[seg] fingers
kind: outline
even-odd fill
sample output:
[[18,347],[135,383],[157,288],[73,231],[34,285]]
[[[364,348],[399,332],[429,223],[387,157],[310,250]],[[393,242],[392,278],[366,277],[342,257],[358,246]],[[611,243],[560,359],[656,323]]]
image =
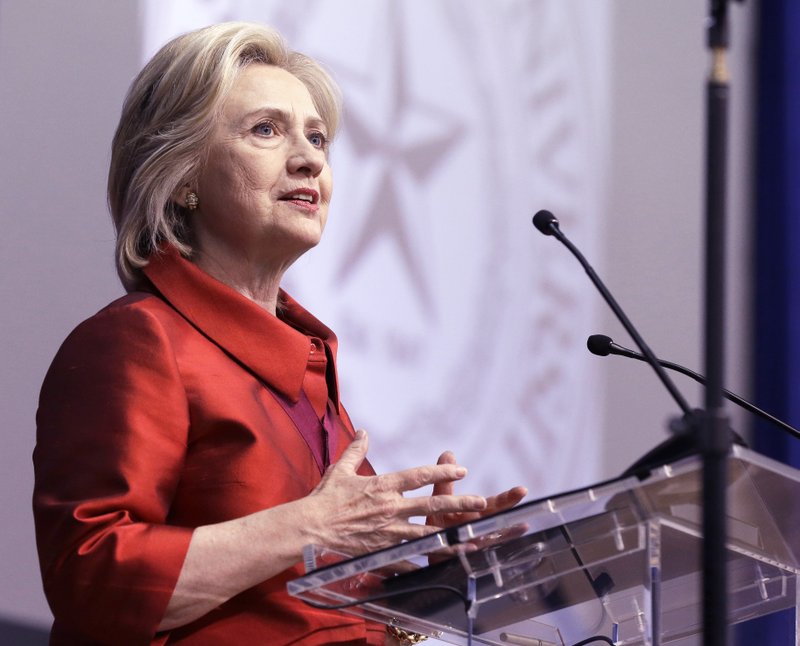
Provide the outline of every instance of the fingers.
[[486,509],[488,503],[484,497],[473,495],[440,495],[436,496],[407,497],[398,501],[398,514],[407,517],[415,516],[442,517],[452,514],[467,513],[479,513]]
[[336,470],[354,474],[363,462],[366,456],[368,448],[368,435],[363,429],[359,429],[356,434],[353,440],[344,451],[339,459],[331,468]]
[[[396,491],[401,492],[414,490],[429,485],[434,485],[434,495],[453,493],[453,481],[462,479],[467,473],[466,467],[456,464],[454,455],[450,451],[446,451],[439,458],[437,465],[416,467],[374,477],[380,482],[380,488],[387,491]],[[355,474],[365,458],[368,450],[368,436],[364,430],[358,430],[354,439],[342,454],[338,461],[332,468],[340,473]]]
[[456,459],[454,453],[448,450],[442,453],[437,460],[437,464],[457,464]]
[[487,506],[486,513],[492,513],[513,507],[519,503],[528,493],[526,487],[518,486],[496,495],[487,498]]
[[477,520],[484,517],[513,507],[519,503],[527,494],[527,488],[518,486],[496,495],[486,498],[487,505],[484,509],[476,511],[471,511],[467,510],[463,511],[439,513],[428,516],[428,524],[444,527],[447,527]]
[[[442,481],[435,484],[432,491],[433,495],[452,495],[455,489],[453,481]],[[455,455],[450,451],[446,451],[440,455],[437,461],[437,465],[456,465],[456,460]]]
[[384,486],[397,491],[411,491],[428,485],[441,483],[445,489],[447,484],[465,477],[467,473],[466,467],[454,464],[437,464],[437,465],[417,467],[379,476]]

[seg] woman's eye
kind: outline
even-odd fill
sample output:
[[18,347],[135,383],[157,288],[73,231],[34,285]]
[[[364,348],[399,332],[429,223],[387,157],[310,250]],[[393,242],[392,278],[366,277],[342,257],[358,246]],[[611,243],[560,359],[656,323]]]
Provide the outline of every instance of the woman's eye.
[[255,125],[254,131],[259,135],[268,137],[275,134],[275,130],[274,125],[270,122],[265,122]]
[[317,132],[313,132],[308,135],[308,139],[311,144],[316,147],[321,149],[325,148],[327,143],[327,139],[323,133]]

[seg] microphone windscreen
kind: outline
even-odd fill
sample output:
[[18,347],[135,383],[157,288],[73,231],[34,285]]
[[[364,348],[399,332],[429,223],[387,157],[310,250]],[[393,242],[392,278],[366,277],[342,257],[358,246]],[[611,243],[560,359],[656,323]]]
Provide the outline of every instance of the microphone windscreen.
[[588,337],[587,342],[587,347],[591,353],[600,356],[608,356],[611,352],[611,348],[613,342],[611,338],[605,335],[596,334]]
[[551,225],[555,224],[558,227],[558,219],[549,211],[544,209],[537,212],[533,217],[533,224],[539,231],[545,235],[552,235],[553,233]]

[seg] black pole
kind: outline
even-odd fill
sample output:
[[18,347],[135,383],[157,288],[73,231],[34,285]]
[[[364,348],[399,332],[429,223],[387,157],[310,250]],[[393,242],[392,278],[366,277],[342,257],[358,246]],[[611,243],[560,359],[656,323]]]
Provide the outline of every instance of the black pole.
[[707,111],[706,188],[705,348],[705,370],[708,380],[705,398],[705,413],[699,428],[703,467],[703,543],[702,554],[703,576],[703,642],[705,646],[725,646],[728,642],[728,602],[726,538],[727,498],[727,466],[730,443],[727,418],[723,408],[725,284],[726,180],[729,79],[726,60],[728,41],[727,0],[712,0],[708,28],[708,44],[712,58],[706,93]]

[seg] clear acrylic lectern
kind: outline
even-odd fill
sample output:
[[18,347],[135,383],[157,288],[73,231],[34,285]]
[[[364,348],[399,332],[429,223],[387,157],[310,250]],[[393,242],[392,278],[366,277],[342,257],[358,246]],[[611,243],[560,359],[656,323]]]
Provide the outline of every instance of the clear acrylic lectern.
[[[361,602],[347,611],[398,626],[455,644],[467,644],[467,608],[471,609],[474,644],[541,646],[568,646],[598,635],[618,645],[696,644],[701,630],[701,462],[695,456],[655,469],[645,478],[629,477],[521,505],[509,511],[354,559],[311,546],[306,551],[307,575],[288,584],[291,595],[325,605]],[[736,445],[729,461],[728,496],[729,613],[732,622],[739,622],[797,606],[800,565],[800,472]]]

